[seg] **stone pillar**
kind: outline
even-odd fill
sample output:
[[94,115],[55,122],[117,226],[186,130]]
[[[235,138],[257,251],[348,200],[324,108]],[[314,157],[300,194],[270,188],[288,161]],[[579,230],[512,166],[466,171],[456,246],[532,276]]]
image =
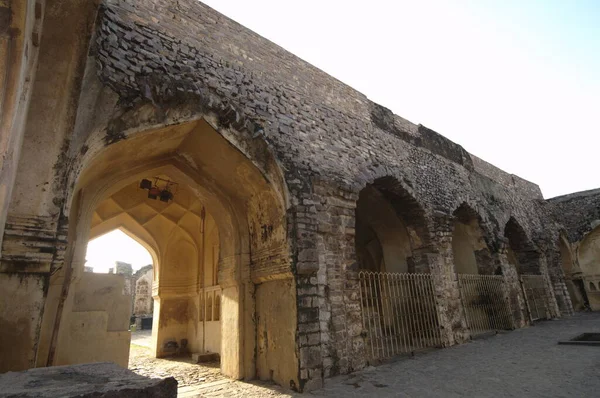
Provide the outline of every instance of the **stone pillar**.
[[60,294],[60,288],[52,289],[50,285],[50,275],[62,267],[66,245],[66,227],[41,217],[17,217],[13,216],[8,219],[2,246],[2,257],[0,263],[0,287],[3,297],[0,309],[0,355],[3,359],[0,363],[0,372],[22,370],[33,367],[38,363],[46,364],[46,358],[38,358],[38,348],[45,305],[50,289],[50,297]]
[[431,247],[422,249],[422,251],[429,251],[425,256],[430,267],[430,271],[433,278],[440,321],[442,342],[446,346],[463,343],[469,339],[470,335],[465,319],[454,263],[454,259],[452,247],[453,217],[445,214],[439,214],[434,216],[430,223]]
[[44,18],[44,1],[9,1],[0,1],[0,19],[3,23],[0,27],[0,133],[0,190],[0,247],[2,242],[18,166],[20,157],[27,116],[34,79],[36,74],[41,32]]
[[551,318],[560,318],[560,312],[557,301],[553,284],[549,272],[547,260],[546,256],[543,253],[540,258],[540,269],[546,283],[547,300],[549,307],[549,314]]
[[[321,316],[319,305],[323,296],[323,291],[318,289],[317,274],[318,266],[316,238],[316,221],[314,217],[316,213],[315,201],[307,196],[302,199],[288,211],[288,222],[289,234],[296,243],[296,272],[297,306],[298,321],[297,328],[297,338],[300,373],[298,390],[305,391],[321,387],[323,378],[322,365],[320,323]],[[323,322],[329,322],[328,318]]]
[[564,269],[563,270],[560,254],[557,250],[549,250],[546,254],[548,269],[548,273],[552,289],[554,293],[557,305],[561,315],[570,316],[574,314],[573,304],[567,287]]
[[298,258],[297,264],[298,282],[298,327],[300,362],[300,377],[303,391],[307,391],[318,387],[323,384],[323,379],[338,374],[344,374],[363,368],[366,362],[362,332],[362,316],[360,304],[354,234],[355,211],[357,194],[330,187],[325,187],[315,184],[314,193],[302,195],[301,202],[294,207]]
[[[65,232],[67,223],[63,210],[69,188],[65,182],[69,144],[75,121],[76,109],[91,37],[99,4],[92,2],[66,1],[54,2],[52,13],[44,13],[44,1],[12,1],[9,11],[0,1],[0,13],[9,12],[12,26],[6,33],[0,26],[0,73],[6,80],[0,77],[0,97],[5,97],[0,112],[0,131],[5,132],[0,139],[0,153],[4,155],[0,167],[0,237],[2,244],[0,274],[0,289],[7,299],[0,304],[0,358],[0,371],[21,369],[45,362],[38,351],[42,318],[48,295],[53,296],[53,290],[62,291],[62,286],[50,287],[49,276],[62,267],[67,237]],[[15,285],[19,279],[23,296],[10,294]],[[16,331],[20,342],[15,343],[7,331]],[[9,59],[3,56],[6,43],[11,46]],[[19,36],[8,42],[6,34]],[[36,57],[43,68],[35,68]],[[6,70],[5,58],[10,64]],[[23,140],[29,144],[21,146]]]
[[504,238],[498,243],[498,251],[493,254],[495,261],[501,269],[505,282],[512,315],[513,327],[518,328],[526,326],[529,322],[527,310],[519,277],[516,267],[508,261],[508,241]]

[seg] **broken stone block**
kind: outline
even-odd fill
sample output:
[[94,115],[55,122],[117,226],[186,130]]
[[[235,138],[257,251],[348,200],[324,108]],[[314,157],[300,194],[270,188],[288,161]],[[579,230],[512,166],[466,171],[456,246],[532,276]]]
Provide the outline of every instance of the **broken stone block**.
[[0,396],[4,397],[35,398],[73,397],[84,398],[100,398],[104,397],[117,398],[175,398],[177,394],[177,381],[172,377],[164,379],[155,379],[144,377],[113,363],[105,362],[86,364],[40,368],[36,368],[21,372],[8,372],[0,375]]
[[217,362],[219,361],[220,357],[218,353],[192,353],[192,359],[194,363],[200,363]]

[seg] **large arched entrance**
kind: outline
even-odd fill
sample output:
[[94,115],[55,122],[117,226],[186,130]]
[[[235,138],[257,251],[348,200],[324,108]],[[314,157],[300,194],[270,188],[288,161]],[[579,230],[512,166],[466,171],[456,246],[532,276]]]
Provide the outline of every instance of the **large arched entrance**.
[[367,333],[367,353],[372,361],[376,361],[399,354],[441,344],[439,324],[433,282],[428,263],[423,258],[428,248],[429,238],[424,211],[415,199],[394,179],[389,177],[379,179],[368,185],[360,192],[356,210],[356,228],[355,243],[360,272],[359,277],[363,318],[363,325]]
[[511,329],[512,325],[507,297],[507,290],[500,266],[495,262],[485,238],[486,234],[481,225],[481,218],[477,212],[467,204],[463,203],[453,212],[454,218],[452,240],[452,249],[455,269],[457,276],[466,321],[472,336],[493,331]]
[[[295,283],[292,277],[286,223],[286,190],[276,164],[264,146],[260,159],[249,158],[235,146],[235,136],[229,132],[227,140],[204,120],[199,120],[137,133],[133,130],[124,135],[126,139],[84,155],[82,169],[72,196],[69,223],[69,246],[66,261],[76,283],[82,270],[86,245],[91,233],[124,225],[155,251],[157,259],[153,288],[154,304],[154,348],[157,356],[163,356],[184,346],[191,352],[216,352],[220,354],[222,372],[229,377],[271,379],[283,385],[297,384],[298,361],[295,347],[296,317]],[[59,297],[54,332],[41,338],[47,342],[49,363],[64,363],[69,351],[69,317],[73,310],[73,295],[70,287],[65,297]],[[46,311],[50,323],[52,311]],[[91,141],[90,146],[98,145],[98,141]]]

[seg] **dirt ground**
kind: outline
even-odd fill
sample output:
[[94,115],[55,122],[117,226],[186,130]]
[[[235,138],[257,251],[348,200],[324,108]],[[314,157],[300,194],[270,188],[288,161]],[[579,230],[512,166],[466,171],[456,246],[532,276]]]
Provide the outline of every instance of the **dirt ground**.
[[163,378],[172,376],[177,379],[179,387],[191,386],[226,379],[220,374],[219,367],[219,363],[210,363],[201,365],[192,363],[191,358],[184,358],[162,359],[152,358],[149,348],[133,344],[132,343],[130,351],[129,369],[141,375],[153,378]]
[[129,369],[141,375],[153,378],[162,378],[173,376],[178,382],[178,387],[194,386],[226,379],[221,375],[218,362],[201,364],[194,364],[190,357],[171,358],[165,359],[154,358],[151,353],[150,346],[150,331],[132,332],[132,341],[130,349]]
[[[600,332],[600,312],[592,313],[583,313],[553,321],[539,322],[533,326],[456,346],[424,353],[412,358],[402,358],[376,368],[372,367],[351,374],[327,379],[323,389],[311,392],[302,396],[333,397],[402,397],[413,398],[488,397],[492,398],[507,397],[563,398],[600,396],[600,347],[588,346],[558,345],[558,341],[567,340],[585,332]],[[217,364],[206,366],[191,364],[189,360],[158,360],[150,357],[148,348],[143,346],[144,342],[134,337],[132,343],[131,369],[138,373],[155,377],[175,376],[180,383],[178,398],[226,396],[230,398],[263,397],[298,397],[300,396],[271,383],[234,381],[221,376]]]
[[178,382],[178,398],[205,397],[217,397],[226,396],[232,398],[246,398],[278,396],[283,397],[290,396],[284,389],[269,382],[258,382],[246,383],[229,379],[220,374],[219,362],[198,364],[192,363],[191,357],[165,358],[153,358],[151,351],[151,331],[144,330],[132,332],[129,362],[129,369],[138,374],[153,378],[162,378],[173,376]]

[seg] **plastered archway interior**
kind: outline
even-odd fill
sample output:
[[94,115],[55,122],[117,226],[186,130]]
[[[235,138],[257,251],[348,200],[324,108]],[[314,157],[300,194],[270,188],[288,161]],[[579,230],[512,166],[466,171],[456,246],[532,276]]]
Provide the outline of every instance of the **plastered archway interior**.
[[540,263],[540,254],[528,237],[525,231],[512,216],[507,223],[504,230],[504,235],[508,240],[509,244],[508,251],[508,261],[516,267],[518,274],[525,275],[537,275],[541,274]]
[[581,273],[582,282],[590,305],[593,310],[600,310],[600,225],[586,235],[579,245],[577,252],[577,258]]
[[586,276],[593,276],[600,275],[600,227],[597,227],[585,236],[585,238],[580,243],[578,251],[578,262],[582,273]]
[[359,194],[356,210],[356,231],[355,240],[357,256],[360,269],[379,272],[391,272],[395,273],[418,272],[424,273],[429,272],[428,267],[424,266],[416,259],[415,254],[425,246],[428,242],[423,211],[414,198],[392,178],[381,178],[364,188]]
[[[85,165],[73,192],[70,213],[68,262],[75,276],[81,271],[90,230],[113,218],[132,219],[149,234],[157,247],[158,265],[153,293],[156,298],[154,319],[159,331],[155,342],[157,355],[164,354],[164,339],[187,340],[191,350],[201,349],[202,341],[198,338],[202,320],[208,318],[201,309],[206,309],[206,294],[211,287],[211,303],[219,302],[221,370],[224,374],[236,378],[252,378],[271,379],[283,385],[298,384],[297,375],[298,363],[295,349],[296,311],[295,288],[291,271],[285,212],[285,189],[277,175],[265,172],[204,120],[200,120],[126,135],[127,139],[85,154]],[[149,198],[136,204],[132,192],[144,193],[136,188],[141,179],[158,176],[177,182],[181,190],[173,202],[167,206]],[[73,309],[72,294],[68,294],[60,319],[56,346],[57,358],[68,349],[65,321]],[[98,221],[96,208],[119,214]],[[90,146],[99,144],[92,136]],[[211,318],[215,319],[213,303]]]
[[[221,290],[217,282],[217,273],[219,246],[218,229],[214,219],[188,187],[178,185],[173,188],[174,199],[168,203],[148,199],[146,190],[140,188],[137,180],[100,202],[93,213],[90,239],[116,228],[127,230],[137,240],[150,249],[155,259],[154,286],[154,297],[163,312],[154,315],[153,342],[154,354],[159,357],[168,356],[174,342],[181,346],[181,341],[185,339],[188,351],[220,353],[220,324],[212,320],[220,318],[220,314],[213,314],[213,308],[206,307],[207,299],[213,300],[220,299]],[[145,176],[152,182],[158,177],[163,181],[175,180],[165,174],[155,176]],[[160,286],[162,294],[158,294]]]
[[458,274],[494,274],[496,271],[490,251],[484,238],[484,234],[480,222],[480,217],[472,208],[463,203],[453,214],[455,218],[453,225],[452,245],[455,269]]
[[574,310],[577,311],[584,309],[584,305],[587,300],[585,289],[583,282],[583,276],[581,271],[575,263],[570,243],[564,234],[561,233],[558,239],[558,245],[560,256],[561,265],[565,276],[565,282],[571,301]]

